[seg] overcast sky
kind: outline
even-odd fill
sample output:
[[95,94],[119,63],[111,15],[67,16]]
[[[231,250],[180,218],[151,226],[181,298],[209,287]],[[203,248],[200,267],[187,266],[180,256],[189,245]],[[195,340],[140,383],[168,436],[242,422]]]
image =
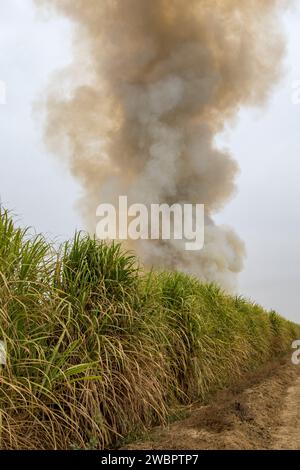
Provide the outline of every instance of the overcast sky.
[[[233,226],[246,243],[248,254],[244,271],[240,277],[240,292],[269,308],[274,308],[287,317],[300,322],[300,213],[298,206],[300,199],[300,105],[292,102],[293,83],[300,79],[300,0],[296,9],[286,14],[284,20],[288,45],[288,51],[285,61],[286,73],[274,92],[269,104],[262,110],[243,110],[235,127],[219,140],[229,148],[239,163],[241,169],[236,196],[222,213],[218,215],[217,220]],[[82,223],[74,207],[81,190],[60,161],[47,154],[42,142],[42,130],[37,117],[33,115],[33,104],[38,101],[53,73],[71,62],[70,25],[63,19],[44,20],[37,16],[31,0],[0,0],[0,80],[6,83],[6,104],[0,104],[0,194],[2,203],[16,213],[22,225],[30,225],[52,237],[69,238],[76,228],[82,228]]]

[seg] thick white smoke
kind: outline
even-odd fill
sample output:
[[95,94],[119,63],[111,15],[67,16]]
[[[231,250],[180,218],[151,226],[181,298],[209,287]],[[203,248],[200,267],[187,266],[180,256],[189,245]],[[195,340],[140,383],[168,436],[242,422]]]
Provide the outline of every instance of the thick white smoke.
[[231,229],[218,226],[213,222],[213,215],[223,207],[235,190],[234,180],[238,167],[228,153],[217,150],[213,141],[228,120],[234,118],[241,105],[259,105],[263,103],[271,86],[279,76],[281,58],[284,50],[280,28],[279,14],[284,2],[274,0],[36,0],[36,4],[55,8],[74,22],[74,64],[63,75],[68,87],[73,80],[73,87],[65,93],[62,79],[53,83],[49,91],[47,105],[46,141],[51,150],[66,157],[73,175],[81,181],[85,192],[80,207],[90,229],[96,228],[95,211],[100,202],[117,202],[119,195],[128,195],[129,202],[150,203],[204,203],[206,208],[205,248],[200,252],[187,252],[182,249],[182,244],[171,241],[156,242],[144,241],[136,242],[133,246],[146,264],[186,271],[198,275],[201,279],[217,281],[228,290],[234,286],[237,273],[243,268],[244,245]]

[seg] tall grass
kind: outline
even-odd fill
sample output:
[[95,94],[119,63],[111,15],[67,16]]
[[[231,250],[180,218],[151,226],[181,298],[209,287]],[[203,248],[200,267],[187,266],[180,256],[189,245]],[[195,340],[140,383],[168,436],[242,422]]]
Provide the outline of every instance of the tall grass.
[[201,284],[197,279],[178,273],[148,273],[139,268],[136,258],[122,250],[121,245],[100,243],[84,234],[77,234],[72,242],[66,243],[57,251],[40,236],[32,238],[26,230],[17,229],[8,213],[2,209],[0,213],[0,339],[5,341],[7,349],[7,365],[0,370],[0,449],[39,449],[104,448],[115,445],[122,437],[156,424],[163,423],[175,407],[196,400],[205,400],[216,390],[231,384],[247,373],[255,370],[270,359],[283,354],[290,348],[290,342],[300,334],[300,327],[284,319],[274,312],[267,313],[259,306],[240,298],[227,295],[217,286]]

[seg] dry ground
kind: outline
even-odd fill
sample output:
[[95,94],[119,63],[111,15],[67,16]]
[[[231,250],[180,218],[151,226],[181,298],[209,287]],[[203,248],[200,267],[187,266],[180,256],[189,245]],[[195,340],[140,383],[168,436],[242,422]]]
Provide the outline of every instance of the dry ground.
[[162,449],[173,450],[194,449],[198,450],[211,449],[300,449],[300,366],[291,365],[290,360],[269,365],[240,385],[219,393],[211,403],[205,406],[196,404],[191,407],[187,417],[164,428],[157,428],[152,431],[141,441],[128,445],[126,449]]

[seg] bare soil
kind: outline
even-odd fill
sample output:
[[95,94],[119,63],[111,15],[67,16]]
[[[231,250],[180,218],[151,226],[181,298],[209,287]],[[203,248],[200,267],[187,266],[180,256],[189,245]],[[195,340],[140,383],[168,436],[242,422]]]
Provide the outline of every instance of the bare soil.
[[188,416],[163,428],[159,427],[149,432],[144,440],[128,445],[126,449],[187,450],[237,449],[241,450],[260,449],[300,449],[300,366],[292,365],[290,361],[283,360],[278,363],[272,363],[238,385],[219,393],[207,406],[195,404],[189,409]]

